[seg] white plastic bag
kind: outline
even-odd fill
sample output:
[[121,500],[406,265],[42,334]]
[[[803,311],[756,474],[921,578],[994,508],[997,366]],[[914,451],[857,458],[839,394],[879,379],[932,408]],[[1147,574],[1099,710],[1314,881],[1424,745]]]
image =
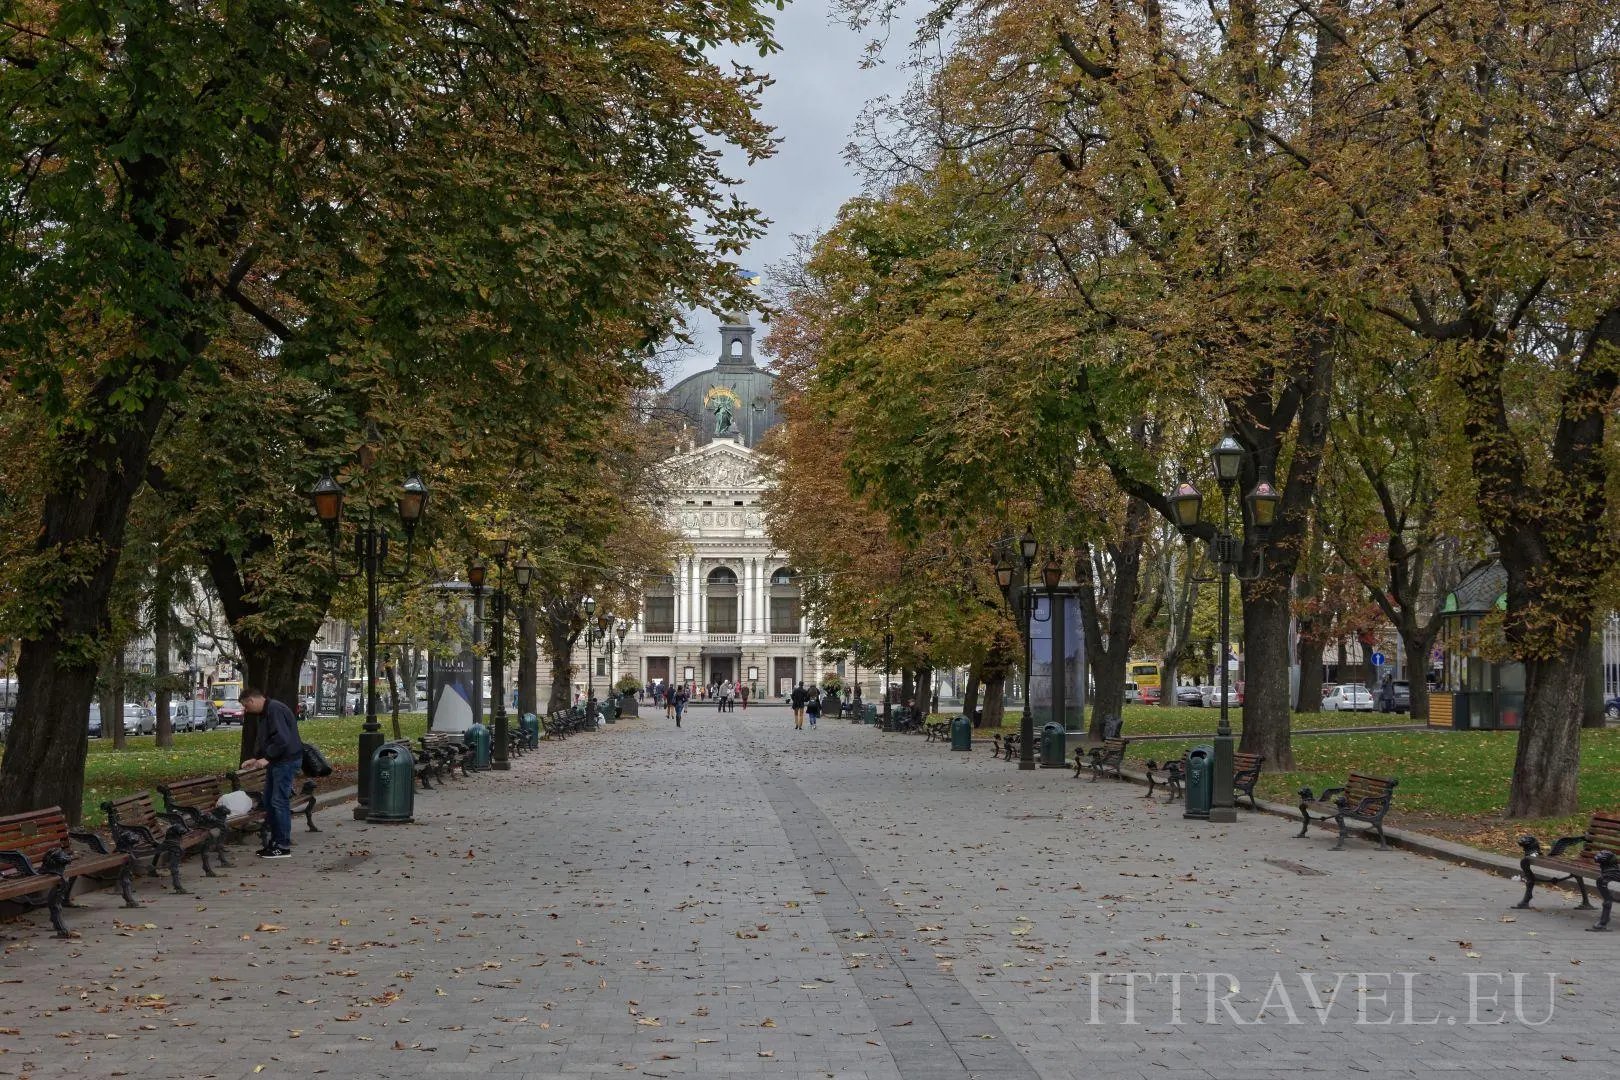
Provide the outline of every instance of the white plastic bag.
[[253,798],[247,793],[242,791],[235,791],[220,795],[215,806],[224,807],[230,817],[237,817],[251,813],[254,808]]

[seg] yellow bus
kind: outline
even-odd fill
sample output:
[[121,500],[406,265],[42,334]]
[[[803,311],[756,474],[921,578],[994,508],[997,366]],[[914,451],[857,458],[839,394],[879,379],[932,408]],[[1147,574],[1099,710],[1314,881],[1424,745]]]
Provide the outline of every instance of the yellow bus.
[[1160,673],[1160,666],[1157,662],[1145,661],[1134,661],[1129,664],[1127,679],[1136,683],[1139,689],[1150,687],[1158,688],[1161,682]]

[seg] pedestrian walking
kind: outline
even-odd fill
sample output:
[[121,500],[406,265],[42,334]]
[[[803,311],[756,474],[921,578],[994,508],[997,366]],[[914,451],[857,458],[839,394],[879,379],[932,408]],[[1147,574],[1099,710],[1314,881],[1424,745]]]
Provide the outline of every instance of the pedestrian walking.
[[812,691],[808,696],[805,709],[810,728],[816,727],[821,709],[820,696]]
[[246,770],[262,767],[266,769],[265,807],[269,829],[269,841],[257,854],[263,859],[283,859],[291,856],[291,816],[290,803],[293,783],[302,761],[302,744],[294,714],[284,703],[267,697],[262,691],[250,687],[242,690],[238,697],[244,712],[258,716],[257,756],[243,761],[241,767]]
[[676,706],[677,692],[666,690],[663,694],[667,718],[676,718]]
[[748,691],[746,686],[739,685],[739,695],[741,702],[742,709],[746,712],[748,701]]
[[682,716],[688,700],[688,695],[686,690],[683,686],[674,696],[673,713],[677,728],[680,728],[682,724]]
[[804,726],[806,706],[809,697],[801,681],[796,685],[789,698],[789,703],[793,711],[794,725],[795,730],[802,730]]

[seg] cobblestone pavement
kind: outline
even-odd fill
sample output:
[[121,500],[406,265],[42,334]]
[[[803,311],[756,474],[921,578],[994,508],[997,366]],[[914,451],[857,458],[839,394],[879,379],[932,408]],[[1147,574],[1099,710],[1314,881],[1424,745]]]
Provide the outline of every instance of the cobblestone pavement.
[[934,1080],[1087,1077],[1213,1078],[1514,1073],[1614,1075],[1617,936],[1584,933],[1592,918],[1552,891],[1531,911],[1511,911],[1519,886],[1495,877],[1359,842],[1334,853],[1327,833],[1296,840],[1287,821],[1244,812],[1235,826],[1195,825],[1136,786],[1017,766],[834,720],[795,734],[785,709],[758,708],[725,716],[698,710],[679,732],[658,716],[540,747],[504,775],[486,774],[417,796],[415,824],[365,826],[339,808],[321,813],[322,834],[295,833],[295,858],[262,866],[245,850],[213,881],[187,862],[188,898],[141,881],[145,910],[124,912],[111,892],[95,892],[67,916],[82,938],[54,940],[37,914],[0,926],[0,1076],[138,1078],[712,1076]]

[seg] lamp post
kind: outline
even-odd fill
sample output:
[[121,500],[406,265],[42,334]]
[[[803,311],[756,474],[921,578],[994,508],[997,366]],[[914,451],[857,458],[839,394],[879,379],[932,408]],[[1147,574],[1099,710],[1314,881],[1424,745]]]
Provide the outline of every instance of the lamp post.
[[[376,523],[374,507],[368,500],[365,525],[356,530],[353,555],[358,569],[347,571],[338,570],[337,537],[341,522],[345,490],[329,473],[316,484],[310,495],[316,514],[327,534],[334,570],[344,580],[363,575],[366,582],[366,717],[358,742],[357,801],[353,816],[359,821],[368,817],[371,794],[369,762],[384,741],[377,715],[376,667],[379,617],[378,580],[400,581],[410,573],[415,531],[423,516],[429,491],[419,476],[412,475],[403,484],[397,497],[397,510],[407,544],[403,567],[398,572],[386,572],[390,534]],[[362,456],[367,466],[374,458],[374,453]]]
[[[596,608],[596,602],[594,596],[586,595],[583,600],[583,608],[586,616],[585,633],[587,644],[587,712],[591,701],[594,697],[594,672],[592,648],[594,644],[595,634],[593,620]],[[588,716],[588,720],[593,723],[596,718]]]
[[[615,627],[615,635],[617,639],[617,662],[624,662],[624,642],[630,628],[628,621],[620,620]],[[615,663],[610,663],[609,677],[616,693],[617,675]]]
[[[1230,581],[1234,575],[1241,581],[1257,580],[1263,572],[1264,549],[1282,500],[1268,478],[1263,475],[1245,498],[1248,519],[1256,530],[1255,567],[1248,571],[1242,540],[1231,532],[1229,524],[1231,498],[1247,452],[1232,436],[1226,435],[1210,452],[1213,471],[1222,494],[1222,521],[1206,539],[1220,572],[1219,624],[1220,642],[1220,712],[1215,737],[1211,775],[1212,795],[1208,821],[1227,824],[1236,820],[1232,782],[1234,747],[1229,715]],[[1190,543],[1201,519],[1202,495],[1192,483],[1183,480],[1168,499],[1174,522]]]
[[[1005,556],[999,560],[996,570],[996,578],[1009,608],[1017,615],[1024,646],[1023,681],[1024,699],[1020,730],[1020,770],[1033,770],[1036,766],[1034,758],[1034,722],[1030,691],[1031,641],[1031,623],[1051,618],[1050,602],[1044,619],[1038,616],[1038,602],[1034,589],[1028,583],[1038,551],[1038,542],[1031,529],[1026,525],[1026,532],[1018,539],[1019,557],[1023,567],[1023,585],[1017,606],[1013,604],[1014,566]],[[1055,557],[1048,560],[1048,567],[1056,566]]]
[[[497,571],[496,580],[490,596],[492,645],[490,710],[492,731],[491,768],[497,771],[510,771],[509,740],[509,720],[506,707],[505,670],[505,615],[510,602],[506,588],[506,561],[510,553],[511,540],[497,539],[491,542],[491,552]],[[468,563],[467,576],[476,601],[481,596],[487,580],[487,565],[483,559],[475,558]],[[523,559],[512,569],[521,594],[526,594],[528,582],[532,577],[532,567]]]
[[886,732],[893,731],[890,673],[890,651],[894,640],[887,618],[875,612],[870,618],[875,631],[880,625],[883,630],[884,683],[883,688],[883,714],[882,729]]

